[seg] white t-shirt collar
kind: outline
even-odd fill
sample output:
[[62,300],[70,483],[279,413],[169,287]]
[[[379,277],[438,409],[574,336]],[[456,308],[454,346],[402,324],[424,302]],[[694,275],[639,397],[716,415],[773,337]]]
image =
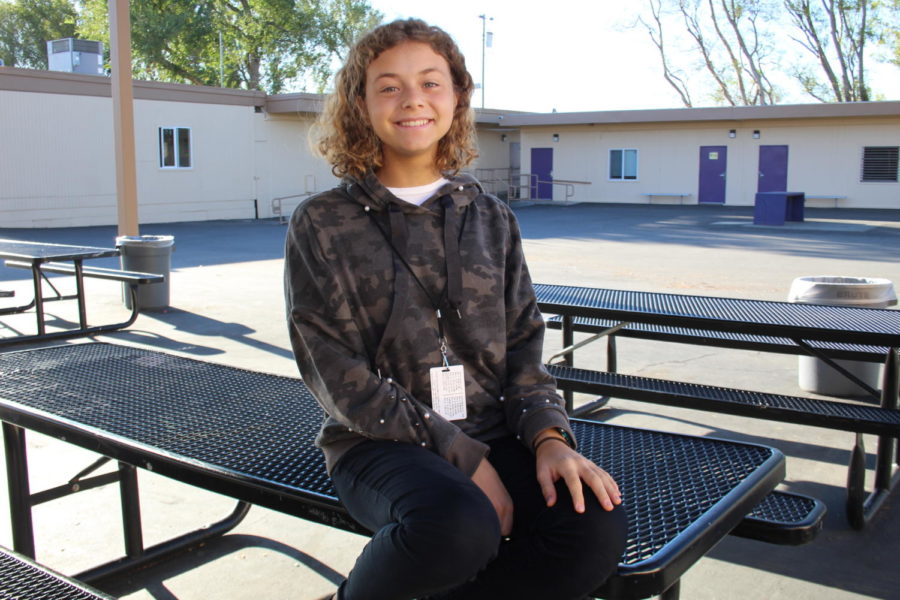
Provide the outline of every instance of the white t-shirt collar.
[[431,183],[425,185],[412,187],[404,187],[400,188],[390,187],[387,188],[394,196],[406,202],[420,206],[440,188],[445,184],[450,182],[446,178],[442,177]]

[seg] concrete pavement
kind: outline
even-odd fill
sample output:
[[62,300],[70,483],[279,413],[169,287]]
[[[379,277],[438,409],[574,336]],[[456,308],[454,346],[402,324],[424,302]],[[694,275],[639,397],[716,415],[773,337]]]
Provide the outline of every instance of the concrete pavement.
[[[534,281],[781,300],[795,277],[810,275],[885,277],[900,285],[900,211],[809,209],[806,222],[782,227],[754,227],[750,208],[649,205],[533,205],[516,207]],[[900,510],[896,493],[866,532],[852,531],[843,514],[844,483],[852,434],[616,400],[600,417],[611,422],[776,445],[789,457],[784,489],[817,496],[830,508],[824,531],[813,543],[799,547],[781,547],[729,537],[682,578],[683,599],[855,598],[899,598],[900,578],[895,556],[900,543]],[[142,314],[132,328],[96,339],[142,346],[251,369],[294,376],[296,372],[286,335],[281,287],[282,249],[285,226],[266,220],[146,225],[140,233],[175,235],[170,309]],[[313,599],[327,593],[349,570],[366,539],[255,507],[235,531],[199,550],[116,583],[104,590],[129,599]],[[622,372],[798,395],[796,357],[622,339],[618,366]],[[117,555],[121,548],[115,488],[93,490],[35,508],[38,560],[66,573],[74,573]],[[225,515],[233,504],[230,500],[141,472],[146,541],[152,543]],[[29,444],[33,491],[63,482],[91,461],[93,456],[54,440],[31,434]],[[111,246],[116,231],[112,227],[41,230],[0,230],[0,237]],[[89,318],[92,322],[120,320],[125,316],[116,283],[88,280]],[[30,296],[27,272],[0,268],[0,289],[15,289],[18,301]],[[0,337],[33,330],[34,322],[30,314],[0,319]],[[69,302],[49,305],[52,325],[77,320]],[[603,356],[600,350],[582,350],[580,364],[600,366]],[[547,355],[560,348],[557,332],[548,332]],[[0,544],[11,545],[8,522],[0,521]],[[870,462],[875,439],[866,439]]]

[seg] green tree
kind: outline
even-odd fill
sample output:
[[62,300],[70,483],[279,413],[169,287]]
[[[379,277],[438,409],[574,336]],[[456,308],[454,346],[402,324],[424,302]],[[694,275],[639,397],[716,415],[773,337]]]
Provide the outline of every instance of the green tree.
[[[135,76],[146,79],[259,90],[276,93],[295,87],[303,88],[308,80],[321,89],[332,70],[332,63],[358,34],[376,24],[382,17],[363,0],[210,0],[196,1],[174,0],[141,0],[131,2],[132,47]],[[78,32],[91,39],[108,40],[107,0],[80,0],[82,18]]]
[[46,69],[48,64],[46,41],[76,36],[76,12],[70,0],[0,0],[0,57],[7,66],[40,69]]

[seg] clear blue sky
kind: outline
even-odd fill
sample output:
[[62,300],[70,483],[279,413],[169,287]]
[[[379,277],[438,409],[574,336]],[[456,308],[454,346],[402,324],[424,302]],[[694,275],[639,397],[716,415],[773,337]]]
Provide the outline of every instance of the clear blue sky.
[[[419,17],[448,31],[458,43],[466,57],[468,67],[476,82],[482,81],[482,13],[494,18],[486,24],[493,33],[493,47],[485,49],[485,107],[511,110],[549,112],[555,108],[558,112],[681,107],[680,99],[663,78],[657,50],[642,27],[631,27],[645,2],[612,0],[555,0],[551,2],[532,3],[519,0],[452,0],[448,2],[428,2],[408,0],[370,0],[370,5],[384,13],[386,19]],[[870,83],[888,99],[900,99],[900,68],[870,62]],[[784,103],[805,103],[816,101],[792,89],[792,83],[786,79],[782,83],[788,93]],[[787,51],[800,53],[794,41],[787,39],[780,46]],[[710,100],[697,93],[694,106],[712,105]],[[481,90],[476,90],[473,105],[481,107]]]

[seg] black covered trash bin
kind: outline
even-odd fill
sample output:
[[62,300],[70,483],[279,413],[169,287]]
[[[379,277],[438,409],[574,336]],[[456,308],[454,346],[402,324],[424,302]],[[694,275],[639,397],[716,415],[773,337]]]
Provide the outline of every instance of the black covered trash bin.
[[[811,276],[794,279],[787,299],[792,302],[815,304],[852,306],[868,308],[886,308],[897,304],[897,297],[892,283],[889,279],[834,276]],[[808,356],[799,356],[798,385],[802,390],[832,396],[857,396],[867,394],[863,389],[819,359]],[[836,362],[874,389],[880,388],[880,364],[859,361],[837,360]]]
[[[161,274],[166,278],[163,282],[143,284],[139,284],[137,290],[137,304],[139,309],[161,309],[169,306],[170,289],[169,285],[171,265],[171,254],[174,250],[174,237],[170,235],[144,235],[140,236],[120,236],[116,238],[116,247],[120,249],[120,261],[122,270]],[[123,284],[124,301],[127,308],[132,309],[131,295],[128,290],[128,284]]]

